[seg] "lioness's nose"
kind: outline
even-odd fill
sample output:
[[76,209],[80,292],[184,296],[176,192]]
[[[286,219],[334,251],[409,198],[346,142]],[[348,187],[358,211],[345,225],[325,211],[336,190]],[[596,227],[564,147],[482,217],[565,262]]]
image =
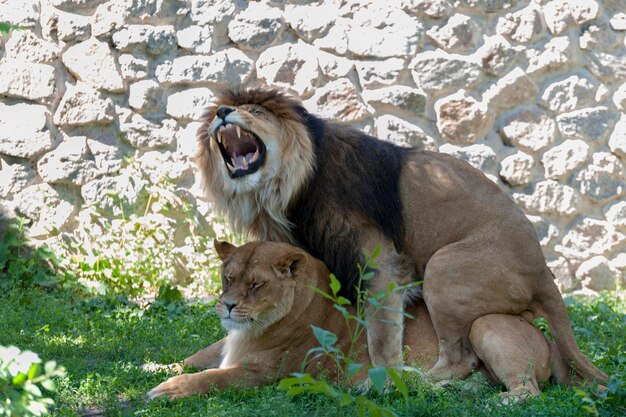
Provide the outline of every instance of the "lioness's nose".
[[231,312],[234,307],[236,307],[237,303],[232,303],[224,302],[224,303],[227,308],[229,313]]
[[217,109],[216,113],[217,117],[222,118],[220,119],[225,119],[226,116],[230,113],[234,111],[234,108],[228,106],[222,105],[220,105]]

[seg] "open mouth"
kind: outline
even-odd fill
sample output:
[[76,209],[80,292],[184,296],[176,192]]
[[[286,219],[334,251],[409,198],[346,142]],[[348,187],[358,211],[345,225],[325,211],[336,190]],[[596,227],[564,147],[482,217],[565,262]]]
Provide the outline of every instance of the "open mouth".
[[231,178],[236,178],[252,174],[258,170],[263,164],[265,160],[266,148],[264,144],[256,134],[242,128],[238,125],[230,123],[224,123],[216,130],[215,137],[223,158]]

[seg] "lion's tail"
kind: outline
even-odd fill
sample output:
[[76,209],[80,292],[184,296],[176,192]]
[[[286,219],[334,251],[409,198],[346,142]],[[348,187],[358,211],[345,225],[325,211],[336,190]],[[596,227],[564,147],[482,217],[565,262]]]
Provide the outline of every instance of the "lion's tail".
[[601,371],[595,366],[582,354],[574,338],[566,308],[558,289],[556,285],[551,285],[553,278],[551,272],[547,271],[550,275],[548,284],[542,286],[541,293],[537,295],[538,301],[534,310],[535,315],[544,317],[548,322],[558,348],[566,361],[580,376],[589,381],[596,380],[601,383],[605,384],[609,381],[607,375]]

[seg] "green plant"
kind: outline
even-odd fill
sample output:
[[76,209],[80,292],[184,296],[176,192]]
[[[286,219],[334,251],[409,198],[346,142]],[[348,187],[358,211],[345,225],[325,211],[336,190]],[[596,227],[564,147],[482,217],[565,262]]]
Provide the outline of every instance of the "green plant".
[[3,35],[9,34],[12,30],[23,29],[20,26],[12,24],[5,22],[0,22],[0,34],[5,34]]
[[[365,265],[357,265],[359,277],[356,289],[357,293],[356,303],[352,309],[351,302],[339,294],[341,287],[339,280],[331,273],[330,278],[330,294],[318,288],[311,288],[317,293],[333,302],[333,307],[340,312],[344,320],[349,339],[348,350],[344,351],[336,345],[337,336],[332,332],[313,326],[312,331],[320,346],[310,349],[302,365],[302,371],[280,381],[278,388],[287,391],[288,397],[306,393],[320,394],[332,399],[335,403],[338,415],[342,407],[353,405],[356,409],[356,416],[363,417],[367,412],[371,416],[396,416],[394,412],[369,399],[364,393],[351,393],[347,387],[352,378],[367,369],[367,382],[363,385],[366,387],[370,384],[379,394],[383,393],[388,379],[392,382],[405,400],[408,401],[408,388],[402,377],[403,372],[421,372],[415,368],[403,366],[399,367],[375,367],[359,363],[355,360],[362,346],[360,344],[367,327],[366,317],[374,318],[380,310],[389,308],[381,302],[395,292],[406,290],[409,286],[398,286],[393,283],[384,291],[373,293],[362,287],[362,283],[372,280],[376,266],[375,260],[379,255],[381,248],[377,247],[371,255],[366,257]],[[323,356],[333,359],[338,377],[339,386],[335,387],[323,379],[317,379],[304,371],[311,362],[321,358]],[[411,317],[407,313],[401,312],[406,316]]]
[[[68,259],[79,280],[100,292],[110,292],[126,294],[135,297],[148,293],[156,293],[158,287],[193,282],[207,285],[217,282],[212,270],[204,266],[211,263],[213,230],[186,199],[182,198],[179,191],[173,183],[166,178],[157,183],[149,185],[138,200],[144,201],[145,206],[137,212],[126,214],[132,204],[126,198],[112,192],[107,195],[118,205],[116,212],[108,212],[95,205],[85,205],[79,215],[79,225],[72,234],[66,235],[60,241],[60,249]],[[142,175],[137,172],[133,175]]]
[[46,245],[34,247],[28,237],[28,218],[18,217],[7,225],[2,239],[0,243],[0,288],[5,289],[11,285],[37,285],[47,287],[66,281],[72,280],[73,276],[62,267],[62,259],[56,255],[54,251]]
[[54,361],[50,361],[41,366],[41,361],[38,355],[29,351],[21,351],[16,347],[12,346],[6,347],[0,346],[0,416],[13,417],[21,417],[40,416],[48,413],[48,409],[55,403],[45,392],[56,392],[56,386],[53,378],[65,376],[65,369]]

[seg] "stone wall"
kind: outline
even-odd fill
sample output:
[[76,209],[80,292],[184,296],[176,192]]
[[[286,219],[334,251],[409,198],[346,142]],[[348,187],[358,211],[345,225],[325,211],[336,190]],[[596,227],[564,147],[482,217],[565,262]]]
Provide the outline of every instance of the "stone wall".
[[383,139],[452,154],[473,163],[509,193],[535,224],[542,246],[563,291],[595,291],[622,286],[626,268],[626,6],[623,0],[457,0],[271,1],[249,2],[238,0],[3,0],[0,4],[0,20],[25,26],[0,42],[0,200],[33,220],[32,234],[41,240],[76,227],[76,216],[85,204],[114,205],[106,193],[110,188],[132,199],[147,184],[167,174],[206,214],[209,209],[202,197],[191,159],[201,110],[209,104],[217,87],[252,81],[283,88],[303,99],[308,109],[325,117],[343,120]]

